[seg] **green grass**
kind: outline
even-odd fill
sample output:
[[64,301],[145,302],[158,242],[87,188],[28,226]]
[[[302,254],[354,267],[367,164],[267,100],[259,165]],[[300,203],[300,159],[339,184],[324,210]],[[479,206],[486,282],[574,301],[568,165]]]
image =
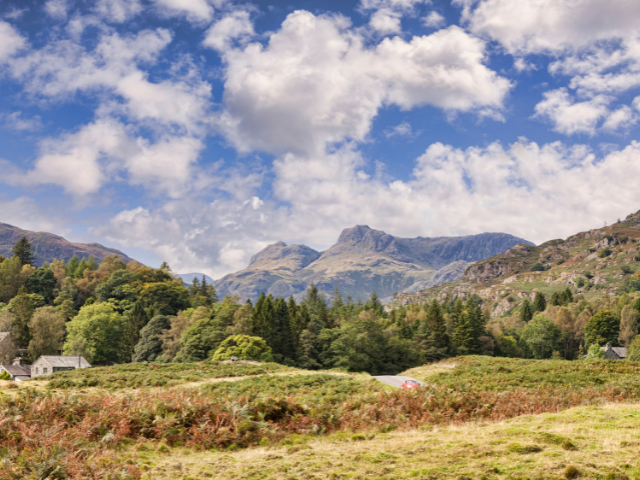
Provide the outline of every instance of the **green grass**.
[[297,403],[314,407],[340,403],[352,398],[378,392],[387,391],[383,384],[374,379],[363,380],[349,376],[322,374],[312,374],[308,375],[258,377],[232,382],[222,382],[206,384],[202,387],[204,391],[211,393],[217,397],[237,398],[247,402],[259,397],[294,397]]
[[152,387],[168,387],[186,383],[202,381],[207,379],[263,375],[268,373],[294,371],[295,369],[274,363],[267,363],[258,365],[239,363],[216,363],[205,361],[204,362],[167,364],[153,363],[135,363],[106,367],[101,367],[56,373],[48,377],[48,388],[63,389],[97,387],[108,389]]
[[573,390],[589,388],[602,389],[614,387],[624,392],[637,392],[640,396],[640,363],[624,361],[592,361],[538,360],[476,356],[468,356],[442,361],[442,365],[456,364],[456,368],[431,368],[431,366],[419,367],[405,371],[403,375],[413,376],[432,385],[444,386],[461,391],[471,391],[498,392],[518,389],[523,390],[554,388],[564,388]]

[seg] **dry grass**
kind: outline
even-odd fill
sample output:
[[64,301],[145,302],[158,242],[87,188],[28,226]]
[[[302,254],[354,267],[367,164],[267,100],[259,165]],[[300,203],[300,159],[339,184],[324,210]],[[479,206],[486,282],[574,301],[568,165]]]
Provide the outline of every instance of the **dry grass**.
[[321,438],[297,437],[272,447],[262,447],[233,452],[195,452],[189,449],[160,447],[147,450],[143,445],[136,448],[137,462],[143,472],[142,478],[152,480],[187,479],[339,479],[391,479],[408,478],[431,479],[559,479],[571,477],[576,469],[581,479],[639,479],[638,456],[640,449],[640,405],[608,404],[601,407],[578,407],[560,413],[521,417],[498,423],[472,423],[461,425],[436,426],[430,429],[359,435],[340,433]]

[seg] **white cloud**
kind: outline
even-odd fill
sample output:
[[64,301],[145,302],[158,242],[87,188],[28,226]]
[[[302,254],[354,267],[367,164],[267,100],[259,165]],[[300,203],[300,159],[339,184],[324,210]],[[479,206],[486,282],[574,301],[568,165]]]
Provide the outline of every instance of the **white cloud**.
[[485,54],[484,43],[454,26],[423,37],[414,37],[408,42],[398,37],[385,39],[371,47],[366,47],[360,35],[350,28],[349,20],[339,16],[316,16],[306,11],[298,11],[289,15],[278,31],[271,34],[267,46],[252,43],[241,49],[230,49],[222,53],[226,64],[224,103],[226,109],[220,120],[220,125],[237,148],[244,151],[255,149],[273,152],[322,152],[327,144],[347,140],[363,141],[369,131],[372,120],[382,106],[393,104],[407,110],[422,105],[432,105],[451,112],[463,111],[499,110],[512,84],[483,65]]
[[161,14],[168,17],[177,16],[185,16],[190,21],[198,23],[207,22],[212,20],[214,12],[213,6],[206,0],[153,0]]
[[581,102],[574,102],[567,90],[563,88],[556,90],[546,92],[542,101],[535,106],[535,117],[548,120],[554,125],[554,130],[567,135],[571,135],[577,133],[585,133],[591,135],[595,134],[597,124],[601,118],[605,117],[609,111],[607,106],[611,99],[604,96],[597,96],[589,100]]
[[117,23],[122,23],[127,21],[134,17],[142,11],[142,6],[139,0],[98,0],[95,4],[94,8],[97,14],[102,18],[110,22]]
[[422,20],[423,25],[427,27],[434,28],[438,28],[442,27],[446,25],[446,21],[444,17],[436,11],[432,11],[425,17]]
[[21,110],[6,114],[0,114],[0,119],[6,128],[18,131],[33,131],[42,128],[41,116],[36,115],[31,118],[23,118]]
[[0,222],[9,224],[27,230],[53,232],[62,235],[69,233],[64,226],[69,220],[59,215],[60,212],[53,209],[44,207],[33,199],[25,196],[22,196],[17,198],[9,200],[0,198]]
[[253,24],[251,23],[249,12],[244,10],[237,10],[228,14],[218,21],[207,31],[203,45],[218,50],[223,51],[229,49],[233,40],[239,39],[249,40],[254,34]]
[[0,63],[5,61],[25,46],[26,42],[25,40],[13,26],[6,22],[0,20]]
[[59,20],[64,20],[67,18],[68,10],[69,6],[67,0],[48,0],[44,6],[45,10],[49,16]]
[[544,53],[548,52],[555,53],[587,47],[597,41],[615,38],[627,38],[637,35],[640,18],[640,3],[632,0],[612,0],[605,2],[598,0],[457,0],[453,2],[463,7],[463,18],[471,32],[497,40],[512,54]]
[[384,133],[387,138],[390,138],[396,136],[402,136],[400,137],[408,136],[412,136],[413,133],[411,125],[406,120],[394,127],[386,130]]
[[359,6],[361,10],[378,10],[385,9],[408,13],[412,12],[417,5],[422,4],[430,4],[432,0],[361,0]]
[[383,35],[394,34],[398,34],[402,32],[401,23],[401,14],[402,13],[385,8],[378,10],[371,16],[369,24],[374,30]]
[[638,115],[634,113],[630,107],[626,106],[622,106],[608,115],[603,125],[603,129],[614,131],[621,129],[626,129],[638,122]]

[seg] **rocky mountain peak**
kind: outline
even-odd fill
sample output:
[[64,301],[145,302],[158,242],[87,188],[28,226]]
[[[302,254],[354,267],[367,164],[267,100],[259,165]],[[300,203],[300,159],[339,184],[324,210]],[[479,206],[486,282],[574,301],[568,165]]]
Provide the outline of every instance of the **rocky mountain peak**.
[[338,240],[335,246],[348,246],[352,247],[359,246],[369,249],[375,252],[380,252],[388,248],[395,238],[383,231],[373,229],[366,225],[357,225],[355,227],[344,229],[340,235]]
[[304,245],[292,245],[288,246],[285,242],[279,241],[266,247],[261,251],[253,256],[248,267],[255,267],[264,264],[270,264],[276,261],[290,260],[291,264],[288,268],[297,269],[303,268],[318,258],[320,253],[311,248]]

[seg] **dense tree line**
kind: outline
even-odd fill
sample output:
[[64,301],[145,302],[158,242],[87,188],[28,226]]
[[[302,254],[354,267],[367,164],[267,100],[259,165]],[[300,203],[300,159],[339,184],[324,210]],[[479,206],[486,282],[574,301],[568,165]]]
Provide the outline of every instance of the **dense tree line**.
[[[114,255],[102,260],[73,258],[67,263],[57,260],[36,269],[26,238],[15,245],[12,258],[0,260],[0,331],[10,331],[15,345],[29,361],[43,354],[81,354],[94,364],[137,362],[190,362],[239,356],[273,360],[280,363],[310,369],[336,368],[374,373],[394,373],[417,365],[451,356],[479,354],[532,358],[581,358],[592,345],[617,344],[631,347],[630,354],[640,356],[640,340],[636,340],[639,326],[640,301],[626,294],[586,301],[568,288],[548,297],[538,292],[502,318],[491,318],[489,307],[477,296],[407,305],[386,311],[375,293],[364,303],[343,297],[338,290],[329,301],[313,284],[299,301],[262,294],[254,305],[229,296],[219,300],[214,288],[203,279],[186,286],[172,274],[166,262],[159,270],[133,263],[126,264]],[[8,358],[17,352],[4,352]]]

